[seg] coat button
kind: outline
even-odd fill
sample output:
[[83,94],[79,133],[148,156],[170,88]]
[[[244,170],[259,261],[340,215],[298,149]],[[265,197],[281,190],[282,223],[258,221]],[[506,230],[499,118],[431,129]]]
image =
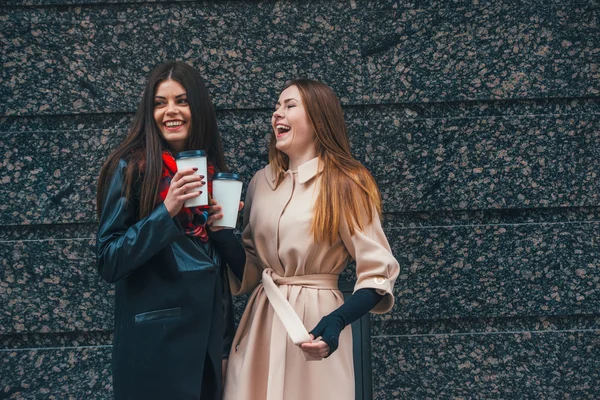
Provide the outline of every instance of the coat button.
[[374,282],[378,285],[382,285],[386,282],[386,278],[379,276],[374,278]]

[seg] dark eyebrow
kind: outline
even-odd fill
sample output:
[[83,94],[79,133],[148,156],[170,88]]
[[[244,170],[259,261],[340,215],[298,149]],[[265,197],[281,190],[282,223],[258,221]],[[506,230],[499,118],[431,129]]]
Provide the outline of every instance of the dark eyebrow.
[[[187,93],[183,93],[178,95],[177,94],[176,99],[178,99],[182,97],[187,96]],[[167,99],[165,97],[161,96],[155,96],[155,98],[163,99]]]
[[[292,101],[293,100],[298,101],[297,99],[293,98],[289,98],[285,100],[284,99],[284,104],[290,102],[288,101]],[[276,104],[276,106],[280,105],[280,104],[279,100]]]

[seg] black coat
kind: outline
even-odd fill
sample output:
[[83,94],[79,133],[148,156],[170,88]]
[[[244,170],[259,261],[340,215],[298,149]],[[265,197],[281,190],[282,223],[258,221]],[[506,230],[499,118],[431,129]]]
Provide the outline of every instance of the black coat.
[[[113,385],[115,399],[189,399],[216,400],[221,398],[221,359],[228,354],[233,336],[233,320],[230,294],[224,267],[220,269],[220,258],[210,241],[205,243],[185,235],[177,219],[171,217],[162,203],[148,216],[139,221],[136,201],[126,201],[122,190],[126,163],[121,160],[106,191],[97,238],[97,265],[99,273],[107,282],[116,283],[113,358]],[[213,390],[215,395],[201,394],[201,388]]]

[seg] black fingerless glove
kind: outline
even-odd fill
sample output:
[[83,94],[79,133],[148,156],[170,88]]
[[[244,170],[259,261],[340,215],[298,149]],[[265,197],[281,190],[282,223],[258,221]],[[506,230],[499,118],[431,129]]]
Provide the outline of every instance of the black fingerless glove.
[[332,313],[322,318],[315,328],[310,332],[315,338],[320,337],[329,347],[329,356],[338,348],[339,342],[339,336],[346,325],[342,316],[336,313],[337,310]]
[[375,289],[365,288],[357,291],[340,307],[328,315],[322,318],[315,328],[310,332],[315,338],[320,337],[329,347],[329,357],[338,347],[340,334],[345,327],[366,314],[382,300],[384,296],[379,294]]

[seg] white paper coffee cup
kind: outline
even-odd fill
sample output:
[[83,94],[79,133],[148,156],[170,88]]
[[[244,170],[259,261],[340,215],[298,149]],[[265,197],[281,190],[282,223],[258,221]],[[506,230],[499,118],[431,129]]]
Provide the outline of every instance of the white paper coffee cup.
[[[199,168],[194,174],[204,176],[204,180],[207,181],[208,174],[207,173],[207,159],[206,152],[202,150],[192,150],[180,152],[175,157],[177,165],[178,171],[191,168]],[[202,192],[200,196],[186,200],[184,204],[185,207],[189,207],[208,206],[208,185],[203,186],[197,190]]]
[[213,226],[234,229],[236,225],[239,209],[239,203],[241,198],[242,182],[239,174],[231,173],[216,173],[212,180],[213,190],[212,196],[222,208],[223,218],[214,222]]

